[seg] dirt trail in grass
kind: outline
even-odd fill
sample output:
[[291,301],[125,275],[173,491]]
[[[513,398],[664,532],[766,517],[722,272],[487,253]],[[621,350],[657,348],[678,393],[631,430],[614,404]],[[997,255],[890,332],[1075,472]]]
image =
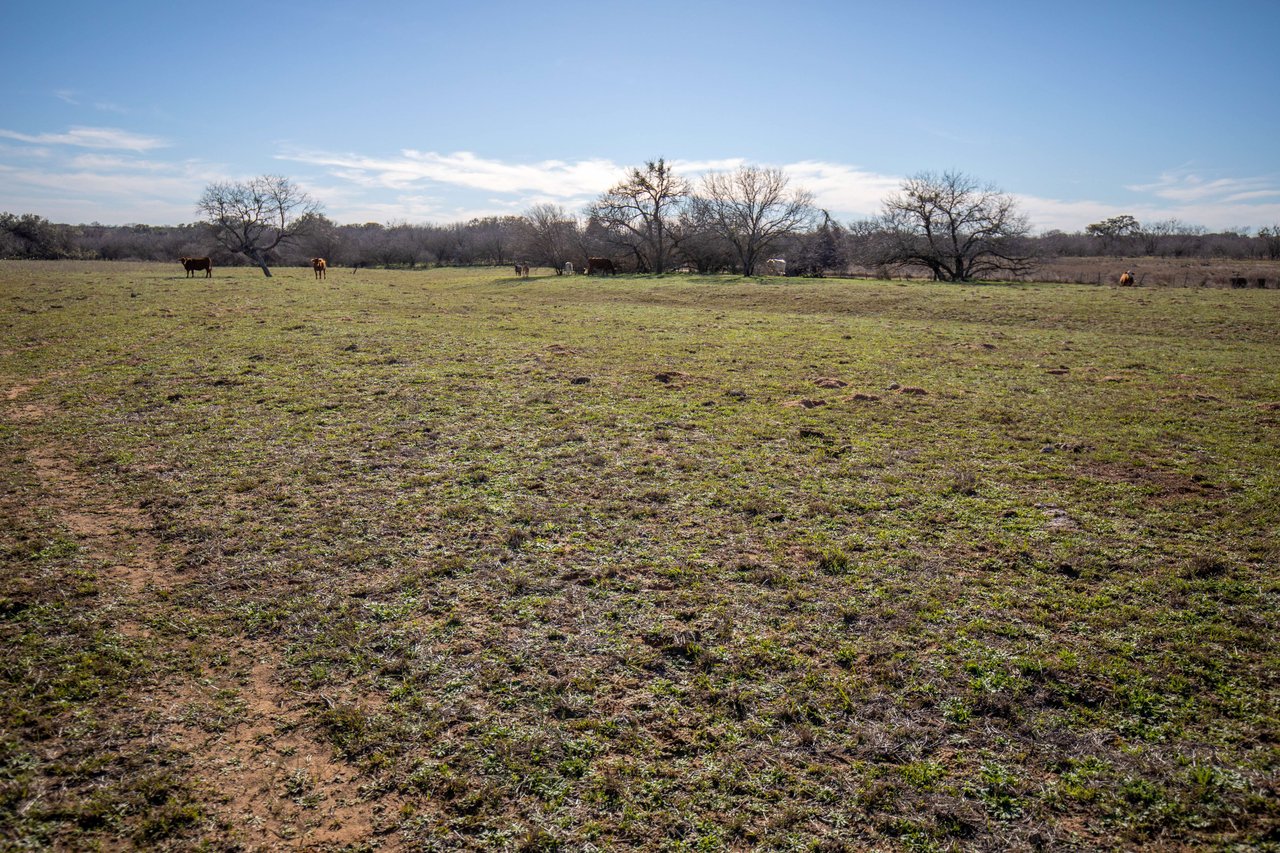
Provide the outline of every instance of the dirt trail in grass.
[[[224,665],[171,669],[158,659],[153,681],[142,688],[125,713],[137,715],[142,724],[127,726],[152,745],[167,744],[187,755],[206,813],[215,819],[225,840],[233,837],[251,849],[339,847],[372,837],[378,814],[385,806],[363,802],[356,770],[335,758],[333,747],[308,732],[306,700],[283,684],[278,650],[265,642],[214,635],[203,642],[228,653]],[[190,612],[173,612],[169,598],[188,583],[153,532],[153,520],[141,509],[121,501],[109,487],[78,471],[65,448],[42,442],[31,427],[56,413],[52,406],[23,399],[40,382],[13,385],[3,393],[5,418],[23,430],[28,462],[41,484],[44,499],[40,508],[50,510],[92,563],[103,567],[104,597],[116,596],[110,607],[121,634],[143,644],[177,620],[190,621]],[[167,635],[162,642],[175,660],[193,656],[194,641]]]

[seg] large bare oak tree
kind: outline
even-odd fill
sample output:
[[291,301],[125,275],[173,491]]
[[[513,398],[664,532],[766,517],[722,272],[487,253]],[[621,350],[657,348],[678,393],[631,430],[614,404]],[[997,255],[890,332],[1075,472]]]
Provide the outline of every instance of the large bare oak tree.
[[289,180],[281,176],[265,175],[242,182],[215,183],[207,186],[196,207],[210,227],[217,242],[231,252],[244,255],[256,264],[268,278],[272,275],[267,263],[267,254],[278,246],[304,235],[317,223],[322,206]]
[[733,246],[744,276],[753,275],[757,265],[780,238],[809,227],[815,214],[812,194],[805,190],[788,191],[788,180],[781,170],[747,166],[743,166],[731,173],[710,173],[704,177],[699,195],[693,203],[700,208],[698,215],[713,231]]
[[1019,212],[1013,197],[962,173],[946,172],[941,175],[925,172],[905,180],[899,193],[886,198],[881,219],[882,237],[878,261],[893,266],[922,266],[930,270],[937,281],[966,281],[996,272],[1025,273],[1033,268],[1034,259],[1025,239],[1031,230],[1027,218]]
[[672,250],[671,227],[680,203],[690,193],[687,182],[675,174],[662,158],[646,163],[644,169],[632,168],[626,179],[609,189],[588,210],[588,216],[602,227],[609,240],[635,254],[638,268],[661,275],[665,272]]

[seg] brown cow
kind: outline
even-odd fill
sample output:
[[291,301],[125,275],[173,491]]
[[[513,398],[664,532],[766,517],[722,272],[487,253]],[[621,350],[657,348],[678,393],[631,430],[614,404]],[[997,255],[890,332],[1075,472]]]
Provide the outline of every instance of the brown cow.
[[325,259],[317,257],[311,259],[310,258],[316,280],[326,278],[327,265]]
[[187,272],[187,278],[193,277],[195,272],[203,269],[206,273],[206,278],[212,278],[212,266],[211,259],[207,257],[194,258],[188,257],[183,257],[179,259]]
[[1119,277],[1119,282],[1120,286],[1132,286],[1135,281],[1134,277],[1131,271],[1126,271]]
[[602,274],[616,275],[616,268],[613,261],[607,258],[588,258],[586,274],[591,275],[598,270]]

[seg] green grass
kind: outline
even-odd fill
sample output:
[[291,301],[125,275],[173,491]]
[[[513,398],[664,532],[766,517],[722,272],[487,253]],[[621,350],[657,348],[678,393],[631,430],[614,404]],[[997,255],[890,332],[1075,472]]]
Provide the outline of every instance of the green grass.
[[[298,729],[360,779],[367,808],[385,816],[366,844],[423,848],[866,849],[1280,845],[1277,797],[1280,464],[1280,322],[1280,292],[707,278],[512,278],[502,270],[393,272],[281,270],[270,280],[236,269],[191,282],[165,265],[3,263],[0,276],[0,389],[31,386],[0,411],[4,558],[0,618],[0,835],[10,845],[259,843],[221,810],[193,741],[165,742],[136,700],[185,679],[227,679],[235,649],[255,641],[277,651],[280,679],[307,701]],[[108,556],[70,531],[31,459],[55,451],[114,500],[144,509],[172,584],[134,594],[111,581]],[[193,730],[225,731],[248,684],[230,679],[228,691],[189,709]],[[315,810],[317,782],[301,770],[280,783],[278,798]]]

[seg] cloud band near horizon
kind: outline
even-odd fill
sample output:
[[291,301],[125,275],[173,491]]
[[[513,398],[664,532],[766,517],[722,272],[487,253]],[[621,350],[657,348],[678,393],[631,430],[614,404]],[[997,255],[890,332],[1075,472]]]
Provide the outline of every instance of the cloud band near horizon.
[[[482,216],[519,214],[538,202],[558,203],[575,213],[624,177],[631,166],[602,157],[514,162],[467,151],[439,152],[405,148],[392,156],[329,152],[284,146],[271,159],[306,167],[295,179],[325,205],[331,218],[345,222],[381,221],[452,222]],[[165,159],[157,152],[174,146],[166,140],[117,128],[76,126],[64,132],[26,133],[0,128],[0,138],[17,144],[0,146],[0,208],[45,203],[49,209],[10,211],[36,213],[55,221],[149,222],[191,208],[209,181],[238,179],[224,167],[195,159]],[[1055,199],[1012,191],[1037,230],[1080,231],[1089,223],[1124,213],[1146,222],[1174,219],[1212,229],[1270,225],[1280,222],[1280,179],[1275,176],[1208,176],[1185,165],[1120,188],[1133,197],[1128,204],[1081,199]],[[804,160],[763,166],[779,167],[797,187],[812,191],[816,204],[841,221],[876,215],[885,197],[899,188],[904,177],[839,162]],[[667,160],[678,173],[695,182],[709,172],[732,170],[749,162],[740,156],[710,160]]]

